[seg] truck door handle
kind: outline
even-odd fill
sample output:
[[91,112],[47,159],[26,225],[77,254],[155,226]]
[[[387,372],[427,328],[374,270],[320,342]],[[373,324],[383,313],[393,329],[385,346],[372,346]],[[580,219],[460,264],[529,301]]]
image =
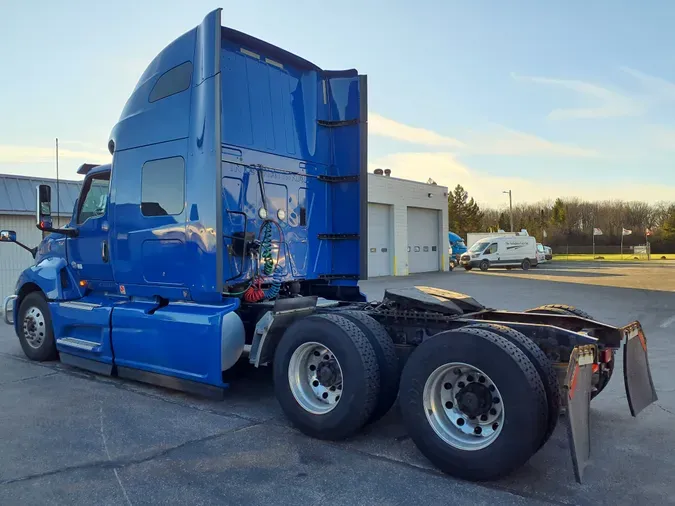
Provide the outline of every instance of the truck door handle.
[[102,249],[101,253],[102,255],[102,259],[104,263],[108,263],[109,259],[108,248],[107,240],[103,240],[102,243]]

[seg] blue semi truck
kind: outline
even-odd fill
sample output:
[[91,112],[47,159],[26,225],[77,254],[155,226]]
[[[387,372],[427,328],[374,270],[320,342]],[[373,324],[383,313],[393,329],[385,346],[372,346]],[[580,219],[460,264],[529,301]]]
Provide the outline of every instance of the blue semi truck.
[[303,434],[322,439],[343,440],[384,416],[398,399],[405,428],[422,452],[444,472],[469,480],[494,480],[523,465],[548,440],[564,407],[576,477],[579,481],[589,456],[588,405],[613,376],[616,350],[623,348],[625,383],[633,416],[656,399],[647,360],[646,341],[638,321],[621,328],[604,324],[571,306],[547,305],[516,313],[486,308],[468,295],[422,286],[386,290],[381,301],[368,301],[358,287],[367,272],[367,78],[354,70],[327,71],[304,59],[244,33],[221,26],[221,10],[216,10],[161,51],[142,74],[109,138],[112,164],[80,166],[84,181],[69,224],[61,229],[52,227],[50,187],[36,188],[36,226],[49,234],[36,248],[20,243],[12,230],[0,231],[0,240],[27,248],[36,260],[18,279],[15,293],[4,301],[5,321],[12,324],[27,358],[38,361],[54,360],[90,371],[226,399],[224,373],[241,361],[272,366],[275,394],[286,416]]

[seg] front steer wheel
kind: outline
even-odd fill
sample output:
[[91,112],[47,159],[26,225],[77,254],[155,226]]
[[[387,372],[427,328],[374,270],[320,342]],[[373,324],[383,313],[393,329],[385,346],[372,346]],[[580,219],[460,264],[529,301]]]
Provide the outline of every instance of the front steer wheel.
[[274,387],[276,396],[287,418],[304,434],[320,439],[339,440],[352,436],[362,428],[374,412],[380,392],[380,375],[377,356],[369,340],[356,323],[346,317],[335,314],[321,314],[306,317],[294,322],[284,333],[276,349],[274,359]]
[[403,420],[409,434],[422,453],[436,466],[444,472],[459,478],[475,481],[494,480],[506,475],[523,465],[538,449],[547,428],[548,413],[546,394],[539,374],[527,356],[512,342],[490,331],[477,329],[468,334],[460,329],[441,333],[422,343],[411,355],[403,371],[401,380],[400,403]]
[[26,356],[30,359],[36,361],[45,361],[54,360],[58,358],[53,331],[49,305],[41,292],[34,292],[27,295],[21,302],[18,313],[17,325],[19,341]]

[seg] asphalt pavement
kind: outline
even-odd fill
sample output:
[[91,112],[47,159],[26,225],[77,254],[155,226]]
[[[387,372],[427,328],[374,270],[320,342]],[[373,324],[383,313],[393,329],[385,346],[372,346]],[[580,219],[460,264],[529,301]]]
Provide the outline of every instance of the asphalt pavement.
[[[380,298],[386,288],[419,285],[435,286],[468,293],[490,307],[518,310],[546,303],[574,304],[608,323],[622,325],[638,318],[648,337],[649,357],[659,400],[634,419],[629,413],[619,367],[612,382],[591,405],[593,459],[580,486],[574,480],[563,419],[549,442],[517,473],[497,482],[473,484],[442,475],[417,451],[401,425],[397,406],[382,420],[351,441],[331,443],[309,439],[290,427],[273,397],[270,370],[238,367],[224,401],[211,401],[137,383],[93,375],[55,363],[37,364],[26,360],[11,328],[0,323],[0,505],[276,504],[328,504],[363,505],[452,503],[457,504],[675,504],[675,390],[673,373],[675,316],[675,265],[653,265],[621,271],[621,266],[559,264],[523,271],[456,272],[371,280],[361,285],[369,297]],[[606,278],[624,277],[626,288],[602,285]]]

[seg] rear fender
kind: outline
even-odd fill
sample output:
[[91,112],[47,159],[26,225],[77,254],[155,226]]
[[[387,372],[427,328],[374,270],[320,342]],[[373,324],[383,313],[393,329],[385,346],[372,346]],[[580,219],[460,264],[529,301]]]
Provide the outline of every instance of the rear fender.
[[249,356],[250,363],[256,366],[266,365],[272,361],[277,344],[286,329],[296,320],[313,314],[316,310],[318,300],[316,296],[287,299],[280,299],[276,301],[272,310],[265,313],[261,319],[257,322]]

